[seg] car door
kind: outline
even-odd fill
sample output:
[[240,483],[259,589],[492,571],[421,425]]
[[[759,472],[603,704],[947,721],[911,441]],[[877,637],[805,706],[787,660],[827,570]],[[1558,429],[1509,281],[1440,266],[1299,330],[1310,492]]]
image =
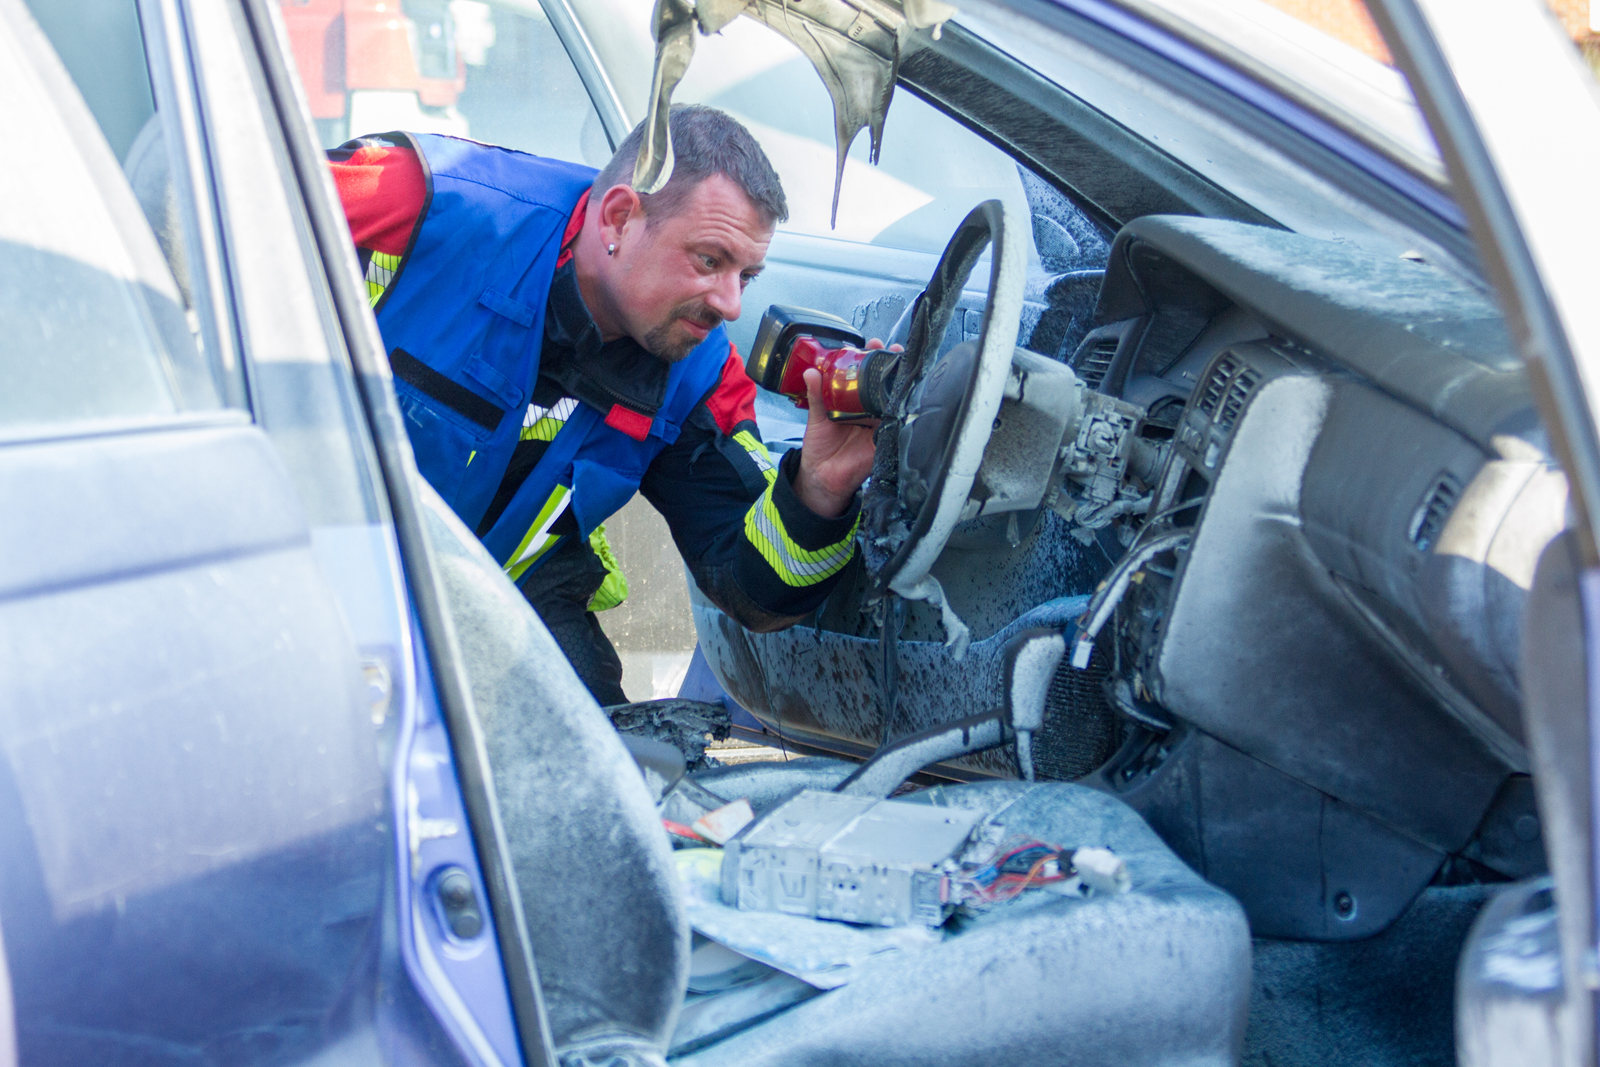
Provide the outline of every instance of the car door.
[[[1545,549],[1535,578],[1525,628],[1522,675],[1527,681],[1523,710],[1553,883],[1539,883],[1514,887],[1487,909],[1465,951],[1459,976],[1457,1030],[1463,1064],[1594,1062],[1595,824],[1596,663],[1600,663],[1596,531],[1600,529],[1600,448],[1595,417],[1600,399],[1600,270],[1593,255],[1598,227],[1583,207],[1600,167],[1600,103],[1593,77],[1547,13],[1533,3],[1506,5],[1456,0],[1377,0],[1371,6],[1392,52],[1415,90],[1447,163],[1453,193],[1469,218],[1476,243],[1529,368],[1542,418],[1570,480],[1576,527]],[[1515,955],[1525,971],[1511,976],[1502,965]]]
[[271,440],[244,410],[224,404],[226,369],[203,360],[175,281],[110,147],[25,8],[7,3],[3,24],[7,137],[37,161],[9,190],[5,238],[6,380],[0,471],[6,565],[0,587],[3,868],[0,911],[4,911],[21,1057],[27,1063],[119,1062],[154,1045],[153,1063],[206,1049],[303,1046],[321,1041],[321,1018],[360,971],[368,928],[383,896],[385,793],[371,722],[364,721],[360,657],[317,563],[306,506]]
[[0,4],[0,93],[7,138],[32,165],[11,169],[0,219],[0,379],[0,538],[8,562],[0,571],[0,901],[20,1063],[543,1063],[531,968],[508,981],[501,959],[527,955],[503,876],[479,860],[496,843],[494,812],[470,766],[461,774],[448,720],[465,729],[468,764],[476,752],[416,544],[402,536],[410,481],[390,438],[370,430],[383,383],[355,375],[329,276],[356,287],[352,263],[325,264],[290,150],[302,112],[270,90],[279,29],[265,4]]

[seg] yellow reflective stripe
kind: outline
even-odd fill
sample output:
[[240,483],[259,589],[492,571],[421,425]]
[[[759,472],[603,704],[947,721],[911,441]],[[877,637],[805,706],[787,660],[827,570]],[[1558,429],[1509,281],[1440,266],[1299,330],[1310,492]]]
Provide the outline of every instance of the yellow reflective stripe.
[[853,555],[855,530],[859,522],[859,514],[845,538],[834,544],[815,551],[803,549],[786,534],[770,486],[748,512],[745,521],[745,535],[781,580],[789,586],[802,587],[816,584],[832,576],[845,566]]
[[373,252],[370,257],[365,277],[369,298],[369,306],[375,306],[391,282],[399,267],[402,256]]
[[576,410],[578,402],[575,398],[568,397],[547,408],[536,405],[530,405],[525,414],[520,435],[521,440],[553,441],[567,421]]
[[518,580],[534,563],[560,539],[560,535],[549,534],[549,528],[564,511],[569,503],[570,491],[566,486],[557,485],[505,567],[508,576],[514,581]]
[[604,533],[605,529],[603,523],[590,534],[590,545],[607,570],[607,575],[589,603],[588,610],[598,612],[614,608],[625,601],[629,593],[629,584]]
[[749,431],[740,431],[732,435],[733,440],[743,448],[762,473],[770,487],[774,481],[777,473],[776,466],[763,443]]

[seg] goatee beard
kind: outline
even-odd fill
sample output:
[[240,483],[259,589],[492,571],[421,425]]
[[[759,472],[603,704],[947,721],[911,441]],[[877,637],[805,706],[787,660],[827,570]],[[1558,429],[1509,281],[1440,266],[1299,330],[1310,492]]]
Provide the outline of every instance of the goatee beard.
[[663,323],[649,330],[644,337],[644,347],[655,356],[668,363],[681,361],[703,342],[678,325],[678,319],[686,319],[713,330],[723,322],[722,317],[701,303],[695,302],[674,309]]

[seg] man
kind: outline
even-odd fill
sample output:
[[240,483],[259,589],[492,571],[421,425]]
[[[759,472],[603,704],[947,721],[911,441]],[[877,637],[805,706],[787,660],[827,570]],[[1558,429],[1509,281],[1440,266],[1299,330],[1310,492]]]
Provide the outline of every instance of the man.
[[621,601],[627,590],[603,537],[601,524],[640,489],[665,518],[697,584],[722,609],[753,631],[781,630],[818,607],[853,554],[859,487],[872,466],[871,430],[825,419],[816,372],[807,372],[812,408],[803,446],[775,466],[758,438],[753,407],[756,391],[721,323],[739,318],[743,288],[759,274],[776,224],[788,217],[782,187],[760,147],[740,124],[716,109],[680,105],[669,118],[676,165],[667,186],[647,197],[629,186],[643,131],[635,128],[603,171],[448,137],[394,134],[353,142],[330,154],[335,180],[359,251],[419,469],[515,580],[601,705],[624,703],[620,662],[594,614]]

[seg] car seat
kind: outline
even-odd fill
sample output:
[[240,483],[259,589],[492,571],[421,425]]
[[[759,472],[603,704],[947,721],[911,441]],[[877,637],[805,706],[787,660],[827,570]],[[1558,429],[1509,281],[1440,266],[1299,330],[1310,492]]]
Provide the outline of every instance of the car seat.
[[[972,918],[953,917],[942,940],[927,947],[870,958],[844,986],[738,1010],[691,1042],[673,1039],[688,988],[691,939],[671,845],[645,781],[621,740],[518,590],[448,507],[420,479],[431,541],[483,736],[516,883],[522,899],[552,1037],[562,1066],[685,1064],[936,1064],[965,1067],[1012,1061],[1043,1065],[1230,1064],[1239,1056],[1248,1008],[1251,959],[1249,931],[1241,906],[1183,864],[1131,808],[1108,794],[1070,783],[999,782],[940,786],[913,795],[918,802],[999,813],[1007,830],[1066,846],[1107,846],[1127,862],[1131,892],[1081,899],[1033,891]],[[734,767],[698,774],[697,782],[724,799],[748,798],[758,813],[801,786],[832,789],[852,768],[833,760],[803,760],[784,764]]]

